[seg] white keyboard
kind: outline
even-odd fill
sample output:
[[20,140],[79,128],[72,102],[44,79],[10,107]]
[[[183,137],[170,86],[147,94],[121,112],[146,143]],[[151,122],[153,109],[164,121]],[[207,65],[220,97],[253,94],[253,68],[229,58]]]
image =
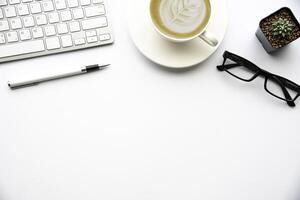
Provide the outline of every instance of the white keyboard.
[[108,0],[0,0],[0,63],[15,60],[58,53],[108,44],[113,43],[113,38],[110,20],[106,2]]

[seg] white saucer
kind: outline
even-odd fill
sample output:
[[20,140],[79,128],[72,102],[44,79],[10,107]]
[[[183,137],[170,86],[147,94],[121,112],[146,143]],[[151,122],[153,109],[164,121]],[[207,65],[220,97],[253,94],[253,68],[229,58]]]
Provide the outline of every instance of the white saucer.
[[184,68],[196,65],[202,62],[211,56],[217,49],[224,37],[226,32],[228,19],[227,6],[227,0],[211,0],[212,10],[212,14],[210,22],[207,29],[210,32],[218,39],[219,43],[217,47],[211,47],[199,38],[198,38],[186,43],[175,43],[164,40],[155,30],[152,24],[149,12],[149,8],[150,0],[131,0],[128,10],[129,28],[132,39],[136,46],[142,54],[152,61],[160,65],[172,68]]

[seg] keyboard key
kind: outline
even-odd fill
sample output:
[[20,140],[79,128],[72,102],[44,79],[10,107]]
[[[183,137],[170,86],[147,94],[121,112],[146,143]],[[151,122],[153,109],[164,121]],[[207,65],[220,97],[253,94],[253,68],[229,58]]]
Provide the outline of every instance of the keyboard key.
[[89,5],[91,4],[91,1],[89,0],[80,0],[82,6]]
[[59,39],[58,37],[51,37],[53,38],[48,38],[45,40],[47,49],[50,50],[56,49],[60,48],[60,44]]
[[96,5],[98,6],[94,6],[85,8],[85,12],[87,17],[90,17],[97,16],[105,14],[105,10],[103,5]]
[[29,14],[29,10],[27,5],[25,4],[19,4],[17,7],[17,11],[20,16],[28,15]]
[[72,38],[71,35],[63,35],[65,36],[61,36],[62,46],[65,47],[69,47],[73,46]]
[[9,0],[9,4],[11,5],[15,4],[19,4],[20,2],[20,0]]
[[11,27],[13,29],[18,29],[22,28],[22,23],[20,18],[15,18],[10,21]]
[[0,21],[0,31],[5,31],[9,30],[9,25],[7,21]]
[[1,8],[0,9],[0,19],[4,18],[4,15]]
[[74,41],[75,45],[81,45],[85,44],[85,39],[83,38],[78,38],[80,39],[75,39]]
[[93,2],[94,4],[103,3],[103,0],[93,0]]
[[87,31],[86,33],[86,37],[90,37],[98,35],[96,34],[98,33],[94,30],[90,31]]
[[79,5],[77,0],[68,0],[68,4],[70,8],[78,7],[78,5]]
[[55,0],[56,8],[57,10],[66,9],[67,5],[66,7],[66,3],[65,0]]
[[40,13],[41,13],[42,10],[41,9],[40,3],[31,3],[30,6],[31,13],[35,14]]
[[23,18],[24,27],[32,27],[36,24],[34,24],[34,20],[32,16],[28,16]]
[[41,27],[35,27],[37,28],[33,28],[32,31],[33,38],[40,38],[44,36],[44,34]]
[[83,9],[82,8],[78,8],[76,9],[75,9],[71,12],[73,12],[74,19],[80,19],[84,17]]
[[0,33],[0,44],[4,44],[6,42],[5,39],[4,33]]
[[108,25],[107,22],[107,21],[106,17],[97,17],[99,18],[94,18],[86,20],[83,20],[82,22],[82,26],[83,30],[85,30],[97,28],[104,27]]
[[0,6],[4,6],[7,5],[7,1],[5,0],[0,0]]
[[56,31],[54,26],[52,25],[44,27],[45,35],[47,36],[51,36],[56,35]]
[[13,6],[9,7],[5,7],[4,9],[5,15],[7,18],[14,17],[16,16],[16,12],[15,7],[11,7]]
[[111,38],[110,34],[103,34],[99,36],[100,41],[105,41],[110,39]]
[[43,10],[46,12],[53,11],[54,10],[54,6],[52,2],[53,1],[48,1],[50,0],[46,1],[43,1],[42,4]]
[[58,13],[54,12],[53,13],[49,13],[48,15],[49,23],[58,23],[59,21],[59,17]]
[[9,32],[6,34],[7,38],[7,40],[9,43],[13,42],[17,42],[18,40],[18,36],[17,32],[13,31],[14,32]]
[[71,13],[68,9],[67,11],[64,11],[60,13],[62,21],[68,21],[72,19]]
[[43,25],[47,24],[47,20],[46,15],[42,14],[43,15],[38,15],[35,17],[37,25]]
[[80,31],[80,26],[79,22],[75,21],[73,22],[72,22],[69,24],[70,32],[76,32]]
[[29,30],[21,30],[20,33],[20,38],[22,41],[31,39],[31,35]]
[[57,30],[59,34],[63,34],[68,33],[68,29],[67,24],[63,23],[61,24],[57,24]]
[[87,37],[87,42],[90,43],[94,43],[98,41],[98,40],[97,36],[93,36],[91,37]]
[[16,43],[5,45],[1,45],[0,48],[0,57],[3,58],[9,57],[11,56],[20,55],[38,52],[44,51],[45,49],[43,40],[37,40],[33,41],[27,41],[20,43]]

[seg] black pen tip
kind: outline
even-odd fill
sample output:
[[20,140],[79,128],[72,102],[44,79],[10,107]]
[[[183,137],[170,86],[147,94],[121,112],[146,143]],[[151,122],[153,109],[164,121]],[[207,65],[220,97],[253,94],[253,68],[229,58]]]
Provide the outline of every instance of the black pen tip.
[[99,66],[101,69],[106,68],[111,65],[109,64],[105,64],[107,65],[103,65]]

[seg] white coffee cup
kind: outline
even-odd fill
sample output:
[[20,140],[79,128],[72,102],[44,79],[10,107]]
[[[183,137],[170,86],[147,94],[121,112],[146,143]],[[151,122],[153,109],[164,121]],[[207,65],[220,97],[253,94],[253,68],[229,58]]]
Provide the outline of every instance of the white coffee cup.
[[[212,13],[211,7],[210,0],[197,0],[204,3],[205,7],[202,7],[202,9],[205,9],[205,13],[203,21],[200,21],[201,25],[196,29],[198,30],[193,31],[193,34],[188,35],[185,37],[177,37],[176,32],[173,32],[176,34],[165,33],[167,32],[167,28],[162,28],[162,26],[164,26],[160,16],[160,12],[162,12],[160,6],[163,3],[171,7],[166,10],[171,10],[175,6],[172,4],[176,3],[180,4],[183,9],[186,9],[181,4],[187,3],[191,1],[192,0],[150,0],[150,14],[155,30],[164,38],[170,41],[175,42],[186,42],[194,39],[199,37],[200,38],[208,44],[214,47],[218,45],[218,40],[211,33],[207,31],[207,27],[209,23],[211,16],[211,11]],[[199,17],[201,13],[201,11],[199,7],[199,11],[197,9],[193,9],[193,14],[199,12]],[[180,35],[180,33],[177,34]]]

